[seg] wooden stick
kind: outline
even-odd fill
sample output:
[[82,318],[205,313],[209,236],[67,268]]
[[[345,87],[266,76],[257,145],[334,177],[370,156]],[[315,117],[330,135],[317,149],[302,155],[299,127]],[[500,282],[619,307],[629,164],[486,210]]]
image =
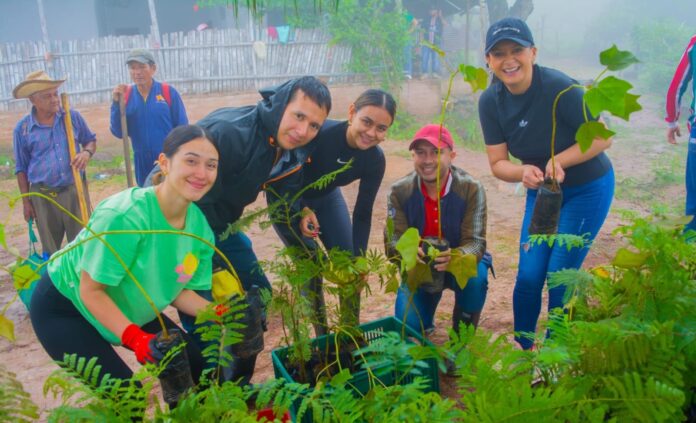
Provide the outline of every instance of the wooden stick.
[[[76,149],[72,122],[67,93],[61,93],[61,98],[64,111],[64,122],[69,148],[70,160],[71,164],[76,155]],[[89,217],[85,198],[84,185],[79,170],[73,166],[71,166],[72,172],[77,193],[80,210],[80,218],[81,216],[83,226],[87,225]]]
[[130,159],[130,142],[128,134],[128,130],[126,118],[126,104],[124,100],[124,96],[122,92],[119,98],[120,119],[121,125],[123,145],[124,157],[125,164],[126,170],[127,184],[129,188],[134,186],[133,175],[132,167]]

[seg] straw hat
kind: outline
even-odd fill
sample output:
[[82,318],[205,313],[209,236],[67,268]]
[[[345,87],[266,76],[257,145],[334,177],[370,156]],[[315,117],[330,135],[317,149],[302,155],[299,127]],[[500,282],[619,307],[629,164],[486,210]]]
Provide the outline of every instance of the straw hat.
[[66,79],[58,80],[52,80],[44,70],[37,70],[26,75],[25,80],[18,84],[13,91],[13,95],[15,99],[27,98],[33,94],[41,91],[60,86]]

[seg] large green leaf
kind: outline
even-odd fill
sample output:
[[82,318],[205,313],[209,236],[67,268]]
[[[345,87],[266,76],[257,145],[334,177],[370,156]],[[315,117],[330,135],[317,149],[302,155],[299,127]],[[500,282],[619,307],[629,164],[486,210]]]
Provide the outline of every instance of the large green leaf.
[[488,80],[488,73],[482,68],[469,65],[460,64],[459,71],[462,73],[464,81],[470,84],[473,92],[480,90],[484,90],[487,88]]
[[401,257],[401,261],[402,271],[409,271],[415,266],[418,258],[418,251],[420,240],[420,236],[418,230],[415,228],[408,228],[399,239],[395,246]]
[[0,224],[0,245],[2,245],[6,250],[7,248],[7,246],[5,236],[5,228],[4,224]]
[[451,251],[451,258],[447,268],[447,272],[451,273],[455,278],[461,290],[465,288],[469,279],[477,275],[477,259],[475,255],[471,254],[464,254],[459,250],[455,249]]
[[408,271],[407,276],[407,285],[411,293],[413,293],[424,283],[429,283],[433,282],[432,277],[431,270],[429,265],[419,261],[417,261],[413,268]]
[[594,121],[589,122],[586,122],[581,125],[576,133],[576,139],[582,152],[586,152],[591,146],[593,141],[599,138],[605,140],[607,140],[616,133],[606,128],[603,123]]
[[14,282],[15,287],[19,290],[28,288],[32,281],[40,279],[40,275],[29,265],[25,264],[16,268],[12,274]]
[[15,341],[14,326],[13,322],[5,316],[0,314],[0,336],[4,337],[13,343]]
[[584,95],[585,102],[594,116],[599,116],[601,112],[607,111],[627,121],[630,114],[642,108],[637,101],[639,96],[627,93],[633,86],[626,81],[612,76],[610,76],[600,81],[597,85],[587,90]]
[[617,267],[629,269],[634,268],[638,268],[642,266],[649,256],[649,253],[639,253],[631,251],[625,248],[620,248],[616,253],[616,255],[612,262],[613,265]]
[[624,69],[631,65],[640,62],[630,51],[620,51],[614,43],[609,49],[605,50],[600,53],[600,63],[612,71],[616,71]]

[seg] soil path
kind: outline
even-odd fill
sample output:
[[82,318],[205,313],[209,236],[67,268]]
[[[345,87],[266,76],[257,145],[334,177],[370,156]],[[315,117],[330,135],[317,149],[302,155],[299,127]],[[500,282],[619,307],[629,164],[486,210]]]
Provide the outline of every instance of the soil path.
[[[488,295],[480,326],[501,335],[508,336],[512,329],[512,289],[515,280],[519,231],[524,201],[524,197],[516,192],[516,185],[502,182],[492,176],[484,153],[468,151],[460,148],[454,163],[482,181],[487,190],[488,208],[488,249],[493,253],[497,279],[490,279]],[[7,316],[14,321],[17,340],[14,344],[0,339],[0,363],[15,373],[33,399],[44,411],[58,404],[57,400],[42,395],[43,381],[56,367],[43,350],[35,338],[26,310],[17,301],[7,310]],[[413,169],[406,142],[387,141],[382,144],[387,156],[387,170],[374,208],[373,225],[370,241],[370,248],[382,248],[382,233],[386,219],[386,197],[390,184]],[[122,152],[120,142],[112,137],[108,130],[108,105],[78,108],[98,136],[99,150],[95,158],[108,159]],[[251,103],[257,100],[256,94],[236,96],[210,96],[185,99],[191,120],[195,121],[218,107]],[[259,356],[254,381],[258,382],[274,375],[269,351],[279,345],[282,333],[278,316],[271,316],[269,330],[265,337],[267,349]],[[586,261],[586,267],[608,261],[618,242],[609,234],[618,224],[618,218],[611,214]],[[372,297],[363,300],[361,319],[365,322],[393,314],[394,294],[383,294],[375,284]],[[254,227],[248,232],[261,259],[271,259],[280,243],[274,233]],[[437,343],[444,342],[450,323],[453,300],[452,291],[446,291],[436,314],[436,330],[431,339]],[[6,229],[8,241],[23,252],[27,250],[25,227],[19,210],[15,210]],[[14,113],[0,114],[0,154],[11,155],[11,130],[21,115]],[[92,182],[91,195],[94,203],[126,187],[106,182]],[[3,276],[0,292],[0,304],[6,304],[14,295],[8,277]],[[16,184],[12,176],[0,182],[0,191],[7,193],[16,192]],[[357,189],[356,184],[343,188],[344,195],[352,208]],[[442,390],[447,395],[454,394],[453,380],[442,377]],[[645,125],[658,125],[659,119],[653,111],[643,115]],[[612,153],[617,168],[631,172],[629,160],[616,160]],[[334,103],[346,105],[353,97],[351,93],[351,97],[335,98]],[[6,202],[0,200],[0,216],[6,216],[8,209]],[[8,263],[10,257],[4,252],[0,252],[0,263]],[[124,359],[134,362],[131,352],[123,350]],[[619,148],[620,153],[630,155],[631,146]],[[266,203],[260,197],[252,207],[261,207]],[[347,110],[346,106],[338,106],[333,110]],[[618,203],[622,208],[636,205]]]

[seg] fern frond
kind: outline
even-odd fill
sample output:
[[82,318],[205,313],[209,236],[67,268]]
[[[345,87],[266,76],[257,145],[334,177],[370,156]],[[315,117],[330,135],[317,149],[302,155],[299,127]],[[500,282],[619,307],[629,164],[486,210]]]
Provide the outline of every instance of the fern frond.
[[683,417],[681,409],[684,402],[684,393],[679,389],[663,384],[651,377],[643,378],[639,373],[631,372],[618,377],[613,376],[602,378],[608,394],[606,401],[611,403],[611,416],[616,418],[620,421],[651,421],[655,422],[670,421],[680,421]]
[[39,408],[31,399],[30,394],[25,391],[22,384],[17,379],[15,374],[7,370],[4,366],[0,366],[0,421],[27,422],[34,421],[39,418]]

